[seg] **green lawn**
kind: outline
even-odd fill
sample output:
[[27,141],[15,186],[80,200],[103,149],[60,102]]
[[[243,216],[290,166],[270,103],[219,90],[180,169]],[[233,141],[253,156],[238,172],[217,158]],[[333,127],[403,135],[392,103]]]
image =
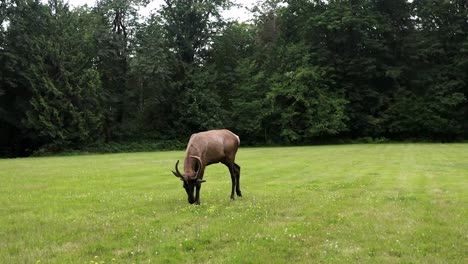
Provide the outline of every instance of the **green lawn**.
[[0,160],[0,263],[203,263],[282,263],[289,262],[430,263],[468,263],[468,144],[367,144],[352,145],[269,148],[240,148],[236,161],[241,167],[241,189],[244,196],[233,201],[229,200],[231,183],[227,168],[222,165],[213,165],[207,168],[201,192],[201,206],[189,205],[182,184],[171,172],[177,159],[183,159],[184,151],[17,159]]

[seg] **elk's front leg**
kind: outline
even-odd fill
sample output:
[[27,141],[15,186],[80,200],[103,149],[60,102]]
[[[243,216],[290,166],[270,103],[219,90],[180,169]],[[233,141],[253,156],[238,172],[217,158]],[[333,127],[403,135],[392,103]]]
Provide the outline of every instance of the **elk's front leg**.
[[200,199],[199,195],[201,187],[201,183],[198,183],[196,186],[196,193],[195,200],[195,204],[199,205],[200,203]]

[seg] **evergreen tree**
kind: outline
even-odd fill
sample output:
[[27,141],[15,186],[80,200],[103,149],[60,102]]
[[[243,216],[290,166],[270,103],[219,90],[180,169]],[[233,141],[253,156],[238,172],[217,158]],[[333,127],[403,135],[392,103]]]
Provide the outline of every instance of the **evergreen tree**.
[[14,132],[19,132],[20,141],[28,145],[21,148],[34,149],[45,145],[52,150],[56,150],[93,140],[101,125],[101,113],[94,111],[100,108],[100,85],[99,76],[92,62],[92,56],[83,51],[89,43],[85,28],[80,25],[80,16],[87,16],[87,11],[72,13],[66,4],[60,1],[50,1],[47,5],[32,1],[23,1],[11,6],[9,20],[9,24],[2,59],[6,71],[2,82],[6,84],[4,98],[8,100],[7,105],[16,121],[10,125]]

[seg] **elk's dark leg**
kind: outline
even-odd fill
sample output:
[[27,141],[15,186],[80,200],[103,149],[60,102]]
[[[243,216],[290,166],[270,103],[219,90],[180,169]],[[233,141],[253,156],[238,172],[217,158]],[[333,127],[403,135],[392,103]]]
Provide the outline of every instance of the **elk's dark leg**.
[[201,184],[200,183],[196,185],[196,193],[195,200],[195,204],[199,205],[200,203],[200,197],[199,195],[201,187]]
[[234,166],[230,165],[231,166],[228,166],[231,176],[232,183],[231,198],[233,201],[235,198],[234,193],[236,185],[236,176]]
[[234,164],[234,169],[236,177],[236,192],[237,196],[242,197],[241,191],[240,188],[240,166],[235,163]]
[[[195,204],[198,205],[200,204],[200,196],[201,182],[200,182],[195,185],[195,192],[196,190],[195,196]],[[202,179],[204,174],[205,167],[203,166],[200,168],[198,168],[198,174],[200,175],[200,179]]]

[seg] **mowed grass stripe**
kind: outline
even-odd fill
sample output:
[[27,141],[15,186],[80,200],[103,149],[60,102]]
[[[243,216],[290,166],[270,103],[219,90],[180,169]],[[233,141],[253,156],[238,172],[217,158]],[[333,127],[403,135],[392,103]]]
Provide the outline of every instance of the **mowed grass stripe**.
[[269,148],[240,148],[236,161],[241,167],[241,187],[244,197],[229,201],[231,181],[227,168],[219,164],[207,168],[201,194],[201,206],[189,206],[181,182],[170,173],[177,159],[183,159],[184,151],[17,159],[0,161],[0,263],[88,263],[92,262],[141,263],[231,263],[338,262],[389,263],[402,262],[417,263],[438,262],[463,263],[467,262],[468,144],[366,144],[354,145]]

